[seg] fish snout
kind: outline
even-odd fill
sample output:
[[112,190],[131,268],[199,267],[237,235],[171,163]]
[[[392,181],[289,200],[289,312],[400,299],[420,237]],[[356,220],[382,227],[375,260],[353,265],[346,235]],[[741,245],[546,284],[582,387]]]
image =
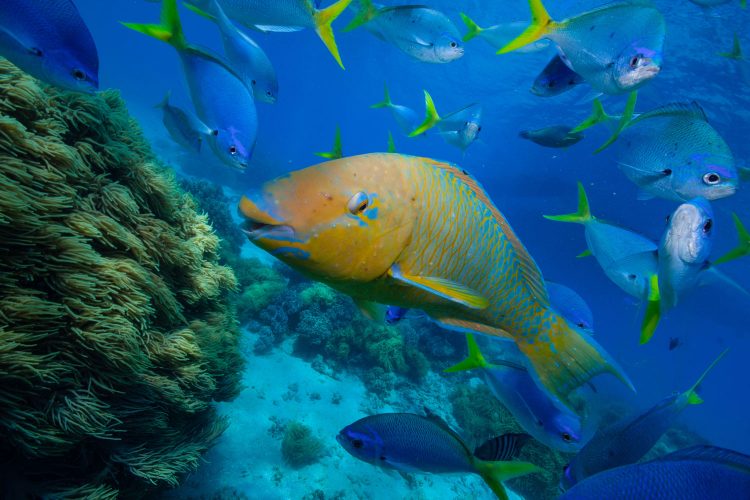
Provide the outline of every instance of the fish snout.
[[241,229],[248,237],[253,242],[263,239],[290,240],[294,238],[295,234],[294,229],[290,226],[285,224],[281,221],[262,208],[264,204],[256,195],[252,199],[244,195],[239,202],[239,213],[245,219],[241,225]]

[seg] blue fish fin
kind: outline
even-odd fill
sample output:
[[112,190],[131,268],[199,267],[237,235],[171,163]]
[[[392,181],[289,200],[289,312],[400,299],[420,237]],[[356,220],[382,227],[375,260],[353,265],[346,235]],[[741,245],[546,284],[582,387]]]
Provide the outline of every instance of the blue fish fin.
[[427,277],[411,275],[402,272],[399,265],[395,264],[389,271],[390,276],[399,281],[406,283],[443,298],[460,304],[473,309],[484,309],[488,307],[489,303],[488,299],[477,292],[463,285],[444,278],[434,277]]
[[[636,196],[636,199],[640,201],[646,201],[654,199],[656,197],[651,193],[649,192],[644,189],[639,189]],[[659,179],[663,178],[663,176],[660,176]]]
[[677,451],[661,457],[653,461],[679,461],[683,460],[696,461],[704,461],[722,464],[750,473],[750,456],[735,451],[709,445],[699,445]]
[[289,26],[267,25],[254,25],[253,27],[259,31],[264,32],[293,32],[300,31],[305,28],[301,26]]
[[702,270],[698,276],[697,286],[712,286],[716,285],[725,290],[728,285],[730,287],[744,296],[750,297],[750,293],[741,285],[725,274],[712,266]]

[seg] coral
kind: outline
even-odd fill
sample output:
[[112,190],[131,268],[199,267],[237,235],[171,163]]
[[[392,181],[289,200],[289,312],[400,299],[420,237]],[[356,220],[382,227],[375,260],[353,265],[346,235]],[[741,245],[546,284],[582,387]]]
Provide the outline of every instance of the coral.
[[5,459],[16,464],[20,472],[13,480],[34,482],[37,496],[113,498],[119,496],[142,497],[152,488],[176,485],[182,475],[197,468],[201,455],[223,431],[227,423],[218,417],[211,403],[236,397],[242,365],[238,344],[239,332],[227,295],[237,285],[231,269],[218,264],[219,241],[205,217],[196,213],[194,201],[178,189],[171,175],[154,161],[149,149],[118,95],[110,90],[93,95],[74,94],[43,87],[4,61],[0,63],[0,451]]
[[336,301],[337,297],[336,292],[328,286],[318,282],[314,282],[305,288],[300,294],[303,307],[309,307],[314,304],[320,306],[330,306]]
[[287,280],[272,267],[264,265],[257,259],[238,259],[232,263],[242,291],[237,302],[239,320],[242,325],[253,319],[257,319],[258,313],[273,302],[284,290],[287,286]]
[[287,424],[281,444],[281,449],[283,458],[287,464],[294,468],[300,468],[317,462],[320,458],[324,449],[323,441],[313,435],[312,430],[307,426],[299,422],[293,421]]
[[272,329],[265,325],[258,325],[257,333],[258,337],[253,346],[253,353],[257,355],[267,354],[273,349],[275,338]]
[[363,382],[369,393],[376,395],[383,399],[388,397],[395,384],[395,378],[393,374],[385,371],[382,367],[374,367],[363,374]]

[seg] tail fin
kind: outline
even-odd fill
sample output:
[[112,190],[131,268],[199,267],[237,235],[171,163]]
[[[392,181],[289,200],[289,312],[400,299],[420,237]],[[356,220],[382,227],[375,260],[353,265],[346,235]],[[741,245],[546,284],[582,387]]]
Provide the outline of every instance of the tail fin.
[[409,137],[414,137],[422,134],[437,124],[440,120],[440,118],[435,107],[433,100],[429,93],[425,89],[424,93],[425,97],[425,120],[414,130],[409,135]]
[[388,88],[386,83],[384,83],[384,97],[383,101],[374,104],[369,107],[373,109],[386,108],[392,106],[392,102],[389,93]]
[[497,54],[504,54],[513,51],[547,36],[550,32],[557,28],[557,23],[550,17],[541,0],[529,0],[529,4],[531,11],[532,19],[530,24],[522,34],[497,51]]
[[313,17],[314,17],[315,28],[316,32],[341,67],[344,68],[334,36],[331,24],[349,5],[352,0],[339,0],[322,10],[315,10]]
[[616,141],[620,134],[630,123],[634,115],[637,98],[637,91],[632,91],[629,96],[626,106],[614,132],[610,138],[601,146],[594,151],[594,155],[602,151]]
[[714,265],[722,264],[750,254],[750,232],[745,227],[739,217],[733,212],[733,218],[738,238],[738,245],[734,248],[713,262]]
[[462,39],[465,43],[479,35],[483,30],[483,29],[474,22],[470,17],[463,13],[459,13],[468,30]]
[[387,152],[391,153],[395,153],[396,151],[395,143],[392,135],[390,131],[388,133],[388,147]]
[[731,52],[722,52],[718,53],[719,56],[739,60],[743,59],[743,55],[741,46],[738,34],[735,32],[733,40],[733,46]]
[[159,109],[163,108],[169,105],[169,101],[171,96],[171,90],[168,90],[165,95],[164,97],[158,104],[154,105],[154,108]]
[[[195,13],[200,16],[212,21],[216,21],[216,17],[210,13],[189,2],[184,2],[183,5],[189,10]],[[213,7],[212,2],[209,2],[208,6]]]
[[457,364],[445,369],[444,372],[451,373],[487,367],[490,366],[483,356],[477,344],[473,334],[466,334],[466,337],[468,349],[468,354],[466,358]]
[[610,120],[614,120],[615,119],[606,113],[600,100],[597,98],[593,100],[592,108],[593,107],[591,115],[568,133],[572,134],[581,132],[597,124],[606,122]]
[[574,213],[554,216],[544,215],[543,217],[549,220],[562,222],[579,223],[584,224],[593,219],[585,190],[581,182],[578,182],[578,210]]
[[373,5],[371,0],[360,0],[360,6],[359,10],[352,21],[344,28],[343,32],[349,32],[365,24],[377,16],[379,10]]
[[571,327],[563,317],[545,312],[545,323],[549,323],[536,336],[515,338],[518,347],[530,362],[537,380],[544,389],[567,407],[571,408],[570,393],[576,388],[587,383],[594,376],[604,373],[611,373],[631,389],[635,391],[631,381],[613,359],[591,337],[581,330]]
[[335,136],[333,148],[330,152],[318,152],[313,154],[321,157],[329,159],[337,159],[343,157],[342,145],[341,136],[341,131],[339,126],[337,126]]
[[648,292],[645,314],[641,325],[640,344],[645,344],[651,339],[657,327],[661,317],[661,304],[658,280],[658,275],[656,274],[649,277]]
[[725,349],[712,363],[703,373],[693,386],[684,393],[687,396],[688,402],[690,405],[700,404],[704,402],[702,398],[696,393],[697,389],[703,381],[708,374],[715,366],[726,354],[729,349]]
[[541,471],[543,470],[531,463],[515,461],[487,462],[475,458],[473,461],[477,472],[500,500],[508,500],[507,493],[502,483],[510,479]]
[[160,24],[121,23],[126,27],[168,43],[178,49],[184,48],[187,46],[182,29],[177,6],[176,0],[162,0],[162,6]]

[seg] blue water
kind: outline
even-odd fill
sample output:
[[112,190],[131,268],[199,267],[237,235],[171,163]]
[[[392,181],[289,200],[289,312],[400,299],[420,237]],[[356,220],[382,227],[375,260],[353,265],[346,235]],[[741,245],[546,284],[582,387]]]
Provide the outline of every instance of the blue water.
[[[156,22],[159,5],[138,0],[76,0],[97,44],[101,62],[100,87],[120,89],[133,115],[138,119],[157,152],[169,163],[243,193],[263,181],[318,162],[313,152],[330,150],[336,125],[341,127],[345,156],[386,150],[388,130],[393,133],[398,152],[449,160],[470,171],[483,185],[536,260],[547,279],[568,284],[586,298],[595,315],[596,339],[619,361],[639,391],[634,397],[612,383],[613,394],[646,408],[673,391],[685,390],[724,347],[731,351],[702,386],[703,405],[687,409],[683,421],[713,443],[750,454],[750,404],[748,400],[750,337],[750,300],[732,291],[699,290],[667,314],[651,343],[638,345],[639,305],[608,280],[593,259],[575,259],[585,247],[582,227],[546,221],[541,215],[574,211],[578,179],[586,185],[593,213],[658,240],[676,204],[661,200],[637,201],[635,188],[616,167],[615,147],[595,156],[591,152],[607,138],[604,131],[591,131],[583,142],[566,150],[545,149],[518,137],[519,130],[558,124],[573,125],[589,114],[590,104],[578,90],[549,100],[535,97],[527,90],[553,51],[499,56],[480,39],[467,43],[464,57],[447,65],[431,65],[414,60],[363,30],[341,33],[351,14],[346,13],[333,25],[346,71],[342,71],[313,32],[251,34],[275,64],[281,86],[277,105],[258,104],[260,127],[253,163],[241,175],[217,163],[186,159],[165,134],[158,110],[151,108],[171,89],[174,103],[187,107],[189,102],[178,59],[172,47],[123,28],[117,21]],[[736,2],[706,11],[685,0],[656,0],[669,25],[662,73],[640,91],[638,109],[647,109],[672,101],[698,100],[740,161],[750,157],[750,93],[733,64],[715,53],[730,50],[733,32],[738,31],[744,46],[750,50],[750,10],[741,11]],[[422,89],[430,91],[440,112],[445,114],[475,101],[484,107],[481,139],[463,154],[434,134],[415,139],[405,138],[388,112],[368,108],[381,99],[384,81],[389,87],[393,101],[423,112]],[[735,196],[715,202],[715,257],[734,246],[735,236],[730,214],[735,211],[744,221],[750,221],[750,191],[744,185]],[[463,1],[459,7],[482,25],[528,18],[526,1]],[[181,9],[188,41],[221,50],[216,28],[209,22]],[[596,6],[596,1],[549,1],[548,9],[556,19]],[[750,288],[750,259],[729,264],[724,270],[743,286]],[[429,0],[428,4],[445,12],[463,32],[455,1]],[[605,97],[605,108],[622,109],[624,97]],[[683,345],[673,351],[668,350],[669,337],[679,337]]]

